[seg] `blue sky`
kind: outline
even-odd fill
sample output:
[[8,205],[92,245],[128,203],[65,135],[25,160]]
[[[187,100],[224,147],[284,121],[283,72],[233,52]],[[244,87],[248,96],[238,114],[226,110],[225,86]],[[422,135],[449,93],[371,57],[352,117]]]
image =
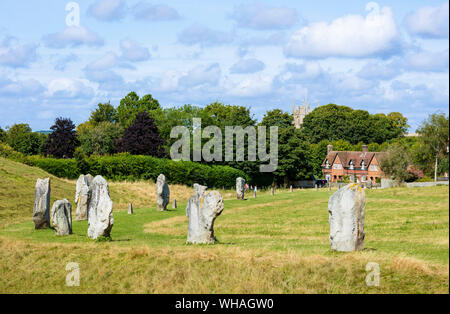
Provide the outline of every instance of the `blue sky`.
[[191,104],[203,106],[215,101],[250,107],[256,118],[260,118],[268,109],[279,108],[291,112],[293,102],[300,106],[306,97],[312,106],[334,103],[367,110],[372,113],[398,111],[408,116],[412,131],[431,113],[440,112],[449,113],[449,2],[437,1],[307,1],[245,1],[183,0],[159,2],[135,0],[76,0],[80,11],[79,24],[66,17],[74,10],[65,11],[69,1],[45,0],[38,1],[2,0],[0,4],[0,127],[27,122],[34,130],[48,129],[57,116],[70,117],[77,124],[85,121],[98,102],[110,101],[115,106],[130,90],[142,95],[150,93],[165,107]]

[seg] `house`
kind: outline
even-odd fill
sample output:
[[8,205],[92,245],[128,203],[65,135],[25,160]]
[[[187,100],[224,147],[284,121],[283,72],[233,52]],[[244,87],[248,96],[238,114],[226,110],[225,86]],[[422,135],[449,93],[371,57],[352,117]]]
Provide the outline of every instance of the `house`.
[[383,178],[384,174],[380,166],[381,159],[386,153],[378,152],[368,152],[368,145],[363,145],[362,152],[350,151],[334,151],[332,145],[328,145],[328,152],[326,157],[322,164],[322,171],[326,179],[330,182],[337,182],[343,180],[345,176],[349,176],[350,182],[359,182],[372,181],[374,184],[378,178]]

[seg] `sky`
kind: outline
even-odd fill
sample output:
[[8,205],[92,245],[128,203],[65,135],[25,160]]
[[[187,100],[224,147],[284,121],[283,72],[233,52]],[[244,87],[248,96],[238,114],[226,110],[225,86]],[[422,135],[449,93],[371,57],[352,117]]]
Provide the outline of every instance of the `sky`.
[[322,0],[312,1],[177,0],[159,2],[140,0],[82,0],[73,2],[57,0],[26,1],[22,0],[0,0],[0,125],[3,129],[16,123],[27,123],[35,130],[48,130],[57,117],[69,117],[77,124],[86,121],[99,102],[110,102],[115,106],[132,90],[140,95],[151,94],[164,108],[188,104],[204,106],[216,101],[249,107],[255,118],[261,119],[266,111],[277,108],[291,113],[293,104],[300,105],[307,101],[312,107],[332,103],[377,113],[401,112],[409,119],[411,133],[432,113],[449,113],[449,2],[429,0],[391,1]]

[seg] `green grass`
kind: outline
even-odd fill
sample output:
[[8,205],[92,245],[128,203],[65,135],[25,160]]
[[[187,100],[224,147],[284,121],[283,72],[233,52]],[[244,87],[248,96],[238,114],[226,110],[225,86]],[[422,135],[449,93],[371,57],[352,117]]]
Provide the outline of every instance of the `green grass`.
[[[73,222],[73,236],[57,237],[53,230],[34,230],[31,218],[10,213],[24,206],[12,193],[7,200],[0,193],[0,204],[16,204],[0,217],[0,266],[0,292],[5,293],[201,293],[449,293],[449,191],[448,187],[410,188],[366,191],[365,251],[340,254],[330,250],[327,202],[333,191],[296,190],[292,193],[280,191],[274,196],[261,192],[255,200],[250,196],[244,201],[225,199],[225,209],[215,222],[215,234],[219,241],[216,245],[186,245],[187,221],[185,214],[185,200],[179,202],[178,209],[160,213],[152,205],[135,209],[135,215],[129,215],[124,211],[115,211],[111,242],[95,242],[87,238],[87,222]],[[79,262],[81,271],[81,287],[67,287],[65,283],[67,262]],[[381,282],[379,287],[368,287],[365,283],[367,262],[380,263]],[[61,191],[74,194],[74,183],[63,181],[68,184]],[[34,185],[23,187],[23,198],[27,192],[33,197]],[[28,168],[13,179],[18,180],[36,169]],[[3,187],[4,178],[0,177],[0,191]],[[13,224],[7,216],[15,217]]]

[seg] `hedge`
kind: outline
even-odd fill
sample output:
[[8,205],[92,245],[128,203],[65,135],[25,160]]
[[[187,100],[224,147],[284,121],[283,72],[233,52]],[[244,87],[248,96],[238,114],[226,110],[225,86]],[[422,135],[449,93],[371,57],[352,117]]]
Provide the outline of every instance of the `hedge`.
[[81,173],[85,174],[100,175],[109,180],[116,181],[156,180],[160,173],[164,173],[169,183],[176,184],[182,184],[191,186],[195,183],[206,185],[211,188],[231,188],[235,186],[236,178],[241,177],[249,179],[243,171],[227,166],[210,166],[188,161],[175,161],[168,159],[161,159],[149,156],[141,156],[125,154],[119,154],[111,156],[92,156],[88,158],[72,159],[57,159],[34,156],[26,158],[26,164],[38,167],[58,177],[73,179],[78,178]]

